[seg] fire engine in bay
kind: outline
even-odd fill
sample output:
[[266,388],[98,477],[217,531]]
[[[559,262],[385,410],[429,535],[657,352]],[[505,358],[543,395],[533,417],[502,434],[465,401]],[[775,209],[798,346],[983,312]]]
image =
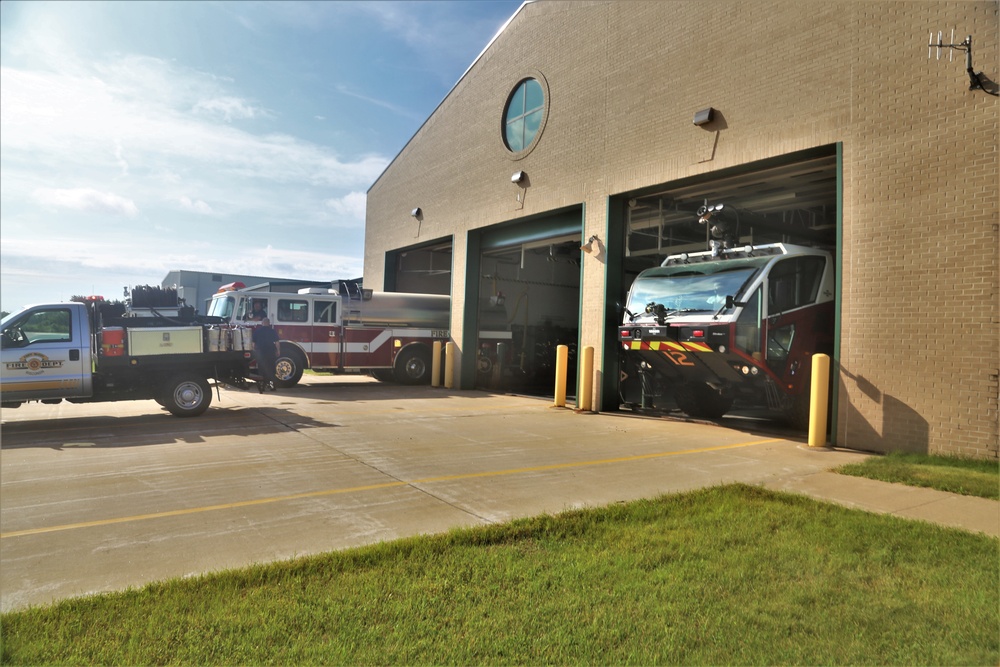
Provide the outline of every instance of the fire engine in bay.
[[630,288],[625,313],[618,333],[622,355],[622,400],[627,406],[640,409],[667,409],[673,405],[694,418],[720,418],[736,405],[782,414],[798,427],[808,425],[811,355],[820,352],[833,355],[835,269],[831,255],[824,250],[781,243],[733,248],[714,244],[711,251],[669,255],[660,266],[640,272]]
[[235,327],[259,324],[259,319],[266,314],[280,337],[280,354],[277,360],[275,375],[280,386],[291,387],[298,383],[305,369],[334,373],[369,372],[380,380],[412,384],[428,383],[430,379],[433,341],[449,339],[450,297],[443,295],[376,292],[360,288],[354,281],[335,281],[328,287],[305,287],[295,293],[275,291],[276,286],[268,284],[250,287],[238,282],[222,286],[212,298],[208,310],[209,316],[221,318]]

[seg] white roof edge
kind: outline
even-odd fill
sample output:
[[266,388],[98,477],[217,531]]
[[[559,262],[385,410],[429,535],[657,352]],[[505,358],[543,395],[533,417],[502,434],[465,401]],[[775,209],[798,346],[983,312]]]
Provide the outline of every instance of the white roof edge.
[[366,195],[382,177],[395,161],[443,104],[446,99],[450,96],[461,82],[469,73],[526,5],[535,3],[538,0],[524,0],[518,8],[504,23],[463,73],[452,87],[445,95],[439,103],[410,138],[380,173],[366,191]]

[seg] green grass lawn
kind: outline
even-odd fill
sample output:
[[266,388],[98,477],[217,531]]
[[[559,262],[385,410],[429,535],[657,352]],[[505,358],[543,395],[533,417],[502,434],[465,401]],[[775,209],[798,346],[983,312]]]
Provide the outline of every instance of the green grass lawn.
[[733,485],[655,499],[392,542],[283,563],[164,583],[122,593],[80,599],[1,616],[3,665],[10,664],[464,664],[948,664],[996,665],[1000,660],[1000,541],[985,536],[846,508],[748,486]]
[[966,495],[995,499],[1000,499],[1000,462],[910,453],[895,452],[882,456],[874,456],[860,463],[847,465],[837,468],[834,472],[878,480],[936,489]]

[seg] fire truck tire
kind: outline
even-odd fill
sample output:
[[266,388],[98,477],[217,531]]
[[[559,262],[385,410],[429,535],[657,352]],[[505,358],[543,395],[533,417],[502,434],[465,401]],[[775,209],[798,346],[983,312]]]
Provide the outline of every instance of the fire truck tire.
[[211,388],[206,378],[186,375],[178,375],[168,379],[163,385],[158,401],[162,405],[175,416],[184,417],[191,417],[203,414],[211,404],[212,399]]
[[276,360],[275,375],[277,381],[276,383],[279,387],[288,388],[295,386],[300,380],[303,374],[305,366],[305,360],[302,354],[296,350],[289,351],[283,350],[281,356]]
[[679,387],[675,394],[675,399],[678,407],[689,416],[702,419],[716,419],[722,417],[732,407],[733,398],[721,394],[706,384],[698,383],[689,383]]
[[412,347],[403,350],[397,357],[394,366],[394,373],[397,381],[402,384],[411,385],[430,383],[431,357],[429,350],[422,347]]
[[396,378],[392,369],[376,369],[371,371],[371,375],[379,381],[382,382],[387,382],[391,383],[396,381]]

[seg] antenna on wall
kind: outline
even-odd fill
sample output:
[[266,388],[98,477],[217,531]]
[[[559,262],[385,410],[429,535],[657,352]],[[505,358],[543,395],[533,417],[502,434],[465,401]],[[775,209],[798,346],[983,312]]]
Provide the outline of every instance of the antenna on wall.
[[989,94],[996,96],[997,92],[992,92],[984,87],[983,72],[976,73],[972,64],[972,36],[968,35],[965,40],[959,43],[954,43],[954,29],[952,29],[949,43],[943,43],[943,31],[938,31],[936,44],[933,31],[930,31],[928,47],[928,60],[936,50],[936,60],[940,61],[942,49],[947,49],[949,62],[953,61],[953,52],[957,50],[964,51],[966,55],[966,70],[970,81],[969,90],[983,90]]

